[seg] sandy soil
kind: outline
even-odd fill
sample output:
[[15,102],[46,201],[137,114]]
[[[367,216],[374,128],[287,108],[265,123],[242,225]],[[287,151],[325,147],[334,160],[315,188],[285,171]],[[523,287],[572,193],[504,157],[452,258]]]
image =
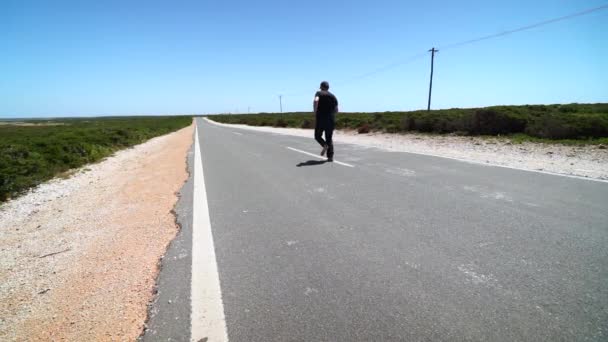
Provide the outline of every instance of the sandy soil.
[[[557,144],[531,143],[513,144],[507,139],[480,137],[469,137],[449,135],[403,134],[372,133],[366,134],[359,134],[355,131],[347,131],[337,130],[334,134],[334,141],[371,147],[387,150],[416,153],[459,159],[473,162],[510,167],[528,170],[533,170],[584,177],[598,179],[608,180],[608,149],[602,145],[570,146]],[[258,127],[242,125],[227,125],[213,122],[219,125],[274,133],[308,137],[312,138],[313,130],[290,128]],[[336,150],[336,159],[340,159],[339,150]]]
[[0,340],[56,341],[133,340],[142,332],[147,313],[147,304],[152,299],[159,260],[178,230],[172,210],[177,200],[177,193],[187,178],[186,155],[192,141],[194,125],[173,133],[156,138],[130,149],[121,151],[99,163],[85,167],[68,179],[56,179],[0,207]]

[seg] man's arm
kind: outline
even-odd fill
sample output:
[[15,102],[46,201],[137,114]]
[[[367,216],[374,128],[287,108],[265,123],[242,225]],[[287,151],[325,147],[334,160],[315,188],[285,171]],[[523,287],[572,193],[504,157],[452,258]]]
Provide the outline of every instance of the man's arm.
[[317,95],[316,94],[313,102],[313,110],[315,114],[317,111],[319,99],[319,96]]
[[338,113],[339,111],[339,104],[337,98],[334,97],[335,101],[335,113]]

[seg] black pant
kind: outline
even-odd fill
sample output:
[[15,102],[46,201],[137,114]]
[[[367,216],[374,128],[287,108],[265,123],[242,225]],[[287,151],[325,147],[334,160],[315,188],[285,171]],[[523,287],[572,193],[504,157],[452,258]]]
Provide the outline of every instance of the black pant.
[[[332,136],[333,136],[334,125],[330,123],[322,124],[321,125],[318,121],[315,128],[315,140],[322,146],[328,146],[327,154],[328,158],[333,158],[334,152]],[[322,137],[323,132],[325,132],[325,141]]]

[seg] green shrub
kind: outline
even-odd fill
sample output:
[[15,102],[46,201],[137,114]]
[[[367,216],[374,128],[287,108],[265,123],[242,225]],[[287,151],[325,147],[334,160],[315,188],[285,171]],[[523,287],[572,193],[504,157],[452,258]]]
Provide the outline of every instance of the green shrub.
[[[454,133],[472,135],[520,134],[525,133],[534,137],[554,139],[575,139],[608,137],[608,104],[598,104],[538,105],[510,106],[499,106],[465,109],[455,108],[443,110],[399,112],[365,113],[339,113],[336,117],[336,128],[357,130],[382,131],[393,133],[413,131],[435,133]],[[262,113],[245,115],[215,115],[210,118],[219,122],[255,125],[310,128],[314,128],[314,117],[312,113],[290,113],[276,114]]]
[[52,121],[63,125],[47,126],[28,126],[0,125],[0,203],[61,173],[88,163],[97,161],[112,154],[116,150],[143,142],[150,138],[171,132],[191,124],[192,117],[182,116],[178,117],[124,117],[85,119],[65,119]]
[[401,131],[407,132],[408,131],[412,131],[416,129],[415,122],[415,121],[412,116],[404,115],[401,120],[401,125],[400,127]]
[[578,139],[608,137],[608,115],[594,114],[587,114],[577,113],[572,115],[568,115],[551,113],[540,116],[534,119],[527,127],[525,132],[529,135],[542,138],[557,139]]
[[358,127],[357,132],[360,134],[365,134],[370,132],[371,131],[370,126],[369,124],[365,123]]
[[301,123],[300,128],[309,129],[314,128],[314,124],[312,120],[305,119],[302,121],[302,125]]
[[472,119],[472,126],[470,130],[473,134],[492,135],[514,133],[523,131],[526,125],[526,121],[512,114],[503,112],[493,108],[489,108],[487,109],[478,109],[473,112]]
[[280,118],[275,122],[274,126],[277,127],[287,127],[288,125],[287,121],[285,119],[281,118]]

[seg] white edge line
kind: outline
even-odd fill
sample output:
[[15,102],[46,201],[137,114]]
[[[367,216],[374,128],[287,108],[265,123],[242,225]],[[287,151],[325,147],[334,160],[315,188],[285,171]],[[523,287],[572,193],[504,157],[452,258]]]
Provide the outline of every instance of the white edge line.
[[[479,165],[504,168],[515,170],[530,172],[577,179],[604,183],[608,183],[608,180],[581,176],[576,175],[572,175],[554,172],[538,170],[534,170],[522,168],[491,163],[483,163],[485,162],[471,160],[428,153],[384,149],[380,147],[360,144],[349,142],[345,144],[375,148],[392,152],[397,152],[428,156],[454,160]],[[207,118],[205,120],[218,126],[223,125],[230,126],[230,124],[221,124]],[[279,133],[281,134],[299,137],[301,136],[285,133]],[[238,129],[244,129],[255,130],[255,128],[244,128],[238,127]],[[259,132],[272,134],[271,132],[261,131],[257,131]]]
[[210,341],[228,341],[220,284],[209,214],[209,210],[204,179],[202,159],[199,142],[197,125],[195,126],[194,151],[193,201],[192,208],[192,258],[191,281],[191,341],[199,341],[205,337]]
[[[297,149],[291,147],[287,147],[287,149],[293,150],[293,151],[301,153],[315,157],[315,158],[324,160],[327,159],[318,155]],[[354,168],[354,166],[350,164],[334,160],[333,162],[337,164],[338,164],[349,167]]]
[[[498,164],[488,163],[472,160],[453,157],[444,156],[435,154],[427,153],[404,151],[399,151],[391,150],[391,152],[399,152],[413,154],[417,155],[430,156],[434,157],[454,160],[467,163],[479,165],[492,167],[496,167],[529,172],[545,174],[549,175],[565,177],[577,179],[597,182],[608,183],[608,180],[602,179],[593,178],[581,176],[558,173],[549,171],[537,170],[528,169],[511,166],[502,165]],[[379,148],[377,147],[371,146],[374,148]]]
[[244,135],[242,133],[236,132],[231,132],[234,134],[239,135]]

